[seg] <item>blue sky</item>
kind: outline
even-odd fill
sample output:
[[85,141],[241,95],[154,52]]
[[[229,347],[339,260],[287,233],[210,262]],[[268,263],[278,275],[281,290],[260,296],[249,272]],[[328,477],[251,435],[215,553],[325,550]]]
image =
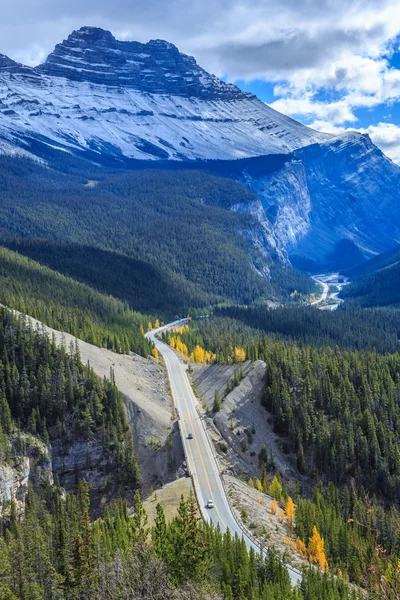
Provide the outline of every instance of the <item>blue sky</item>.
[[111,30],[118,39],[135,39],[142,42],[157,38],[165,39],[177,45],[181,51],[195,56],[201,66],[255,94],[274,108],[320,130],[339,133],[348,129],[355,129],[370,135],[372,139],[387,155],[400,164],[400,0],[271,0],[167,0],[76,0],[14,0],[3,5],[0,26],[0,51],[14,59],[32,65],[41,62],[52,49],[73,30],[85,25],[99,26]]

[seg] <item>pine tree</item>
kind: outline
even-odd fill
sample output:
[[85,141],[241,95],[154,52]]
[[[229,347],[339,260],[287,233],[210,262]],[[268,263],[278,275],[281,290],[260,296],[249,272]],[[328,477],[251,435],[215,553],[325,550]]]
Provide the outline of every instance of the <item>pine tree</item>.
[[160,503],[158,503],[156,507],[156,515],[153,528],[151,534],[153,543],[157,556],[168,563],[170,553],[169,544],[169,539],[167,533],[167,528],[164,511]]
[[276,499],[280,500],[282,493],[282,486],[277,477],[275,475],[269,488],[269,492],[270,496]]
[[215,390],[214,402],[213,407],[213,412],[218,412],[221,410],[222,406],[221,398],[218,390]]
[[148,534],[147,525],[148,521],[148,517],[145,509],[142,503],[139,491],[137,489],[134,496],[133,504],[133,508],[132,523],[134,535],[136,540],[143,542],[145,542]]

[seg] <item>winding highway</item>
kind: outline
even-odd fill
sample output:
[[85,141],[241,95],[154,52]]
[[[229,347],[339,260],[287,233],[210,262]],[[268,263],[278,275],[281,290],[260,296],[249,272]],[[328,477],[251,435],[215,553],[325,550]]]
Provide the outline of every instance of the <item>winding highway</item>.
[[322,284],[323,289],[320,297],[314,301],[309,304],[314,305],[315,305],[323,302],[327,300],[327,298],[329,290],[329,285],[325,282],[318,278],[321,276],[313,276],[312,279],[318,283]]
[[[186,457],[189,472],[192,478],[197,498],[202,515],[205,520],[219,526],[222,532],[229,529],[233,535],[243,536],[248,547],[260,553],[260,547],[240,526],[236,520],[231,509],[211,440],[206,430],[196,407],[197,401],[186,373],[186,366],[177,353],[155,336],[161,332],[172,327],[183,324],[187,319],[183,319],[146,333],[146,337],[151,340],[162,355],[168,372],[172,395],[179,418],[179,426]],[[289,574],[294,585],[302,579],[299,571],[288,566]],[[210,499],[215,507],[210,509],[206,506]],[[188,438],[189,433],[193,434],[193,439]]]

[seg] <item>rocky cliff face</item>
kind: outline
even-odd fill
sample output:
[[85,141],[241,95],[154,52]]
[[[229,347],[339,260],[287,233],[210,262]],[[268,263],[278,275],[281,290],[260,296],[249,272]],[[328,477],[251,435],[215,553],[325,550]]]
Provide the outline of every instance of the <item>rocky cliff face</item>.
[[23,507],[29,484],[36,490],[44,483],[53,484],[56,477],[67,491],[74,490],[79,480],[84,479],[89,483],[95,513],[102,506],[104,502],[123,495],[123,491],[116,480],[112,462],[112,457],[107,454],[101,441],[96,439],[89,441],[75,437],[70,438],[67,442],[57,439],[51,446],[47,446],[36,438],[22,434],[23,449],[16,451],[16,436],[10,440],[11,457],[7,462],[0,459],[0,506],[14,500]]
[[400,168],[389,160],[371,141],[369,137],[354,133],[349,133],[325,142],[308,146],[292,153],[283,166],[271,173],[266,166],[266,174],[249,175],[245,170],[239,180],[257,194],[259,201],[258,206],[242,208],[255,215],[259,222],[272,227],[278,246],[286,250],[290,258],[296,262],[299,258],[329,264],[331,254],[342,239],[351,240],[367,257],[384,251],[394,246],[400,238],[400,213],[398,209],[398,196],[400,187]]
[[38,66],[36,70],[47,75],[65,78],[72,81],[83,81],[100,85],[135,89],[139,91],[154,94],[167,94],[184,97],[195,97],[210,100],[220,99],[227,100],[254,98],[251,94],[246,94],[234,85],[224,83],[198,66],[194,58],[183,54],[171,43],[161,40],[152,40],[145,44],[132,41],[119,41],[108,31],[91,27],[84,27],[73,33],[51,53],[43,65]]
[[23,448],[16,451],[17,441],[15,436],[10,439],[10,446],[12,458],[7,461],[0,459],[0,506],[14,500],[22,506],[28,489],[28,484],[32,485],[34,489],[38,489],[41,484],[46,483],[53,484],[53,474],[51,461],[48,448],[41,442],[31,436],[22,435],[19,440],[22,444]]

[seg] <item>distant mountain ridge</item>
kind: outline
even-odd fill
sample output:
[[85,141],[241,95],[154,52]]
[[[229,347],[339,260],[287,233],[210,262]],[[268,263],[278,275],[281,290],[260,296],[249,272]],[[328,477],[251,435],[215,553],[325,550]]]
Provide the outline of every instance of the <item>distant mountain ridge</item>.
[[149,93],[160,94],[171,94],[184,97],[197,97],[210,100],[219,99],[228,100],[254,98],[253,94],[246,94],[234,85],[225,83],[198,66],[194,58],[181,53],[176,46],[163,40],[152,40],[145,44],[133,41],[118,41],[110,32],[99,28],[83,27],[78,31],[74,31],[68,38],[58,45],[43,64],[36,67],[37,71],[46,75],[62,77],[76,81],[84,81],[101,85],[130,88]]
[[168,166],[179,163],[184,169],[196,165],[208,169],[203,161],[214,161],[212,171],[235,179],[257,195],[258,201],[235,205],[228,196],[223,207],[239,212],[250,212],[264,230],[268,243],[264,250],[276,249],[275,254],[305,264],[334,266],[331,260],[343,240],[350,241],[366,258],[391,249],[400,238],[400,212],[398,206],[400,183],[400,168],[383,155],[368,137],[355,132],[334,136],[318,132],[272,109],[252,94],[248,94],[208,73],[196,63],[195,59],[182,53],[171,43],[159,39],[144,43],[117,40],[110,32],[95,27],[82,27],[58,45],[43,64],[33,68],[22,65],[0,54],[0,154],[33,157],[58,165],[68,156],[82,158],[107,166],[137,168],[137,163]]

